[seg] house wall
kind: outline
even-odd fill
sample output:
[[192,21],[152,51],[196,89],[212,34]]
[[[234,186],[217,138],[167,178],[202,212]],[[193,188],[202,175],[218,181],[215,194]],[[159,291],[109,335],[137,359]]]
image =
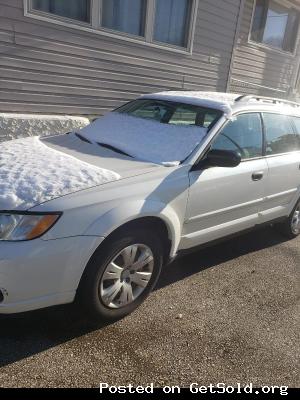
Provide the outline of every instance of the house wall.
[[240,0],[199,0],[193,50],[192,55],[179,53],[165,49],[159,49],[97,34],[83,31],[25,17],[22,0],[0,0],[0,112],[25,112],[87,115],[102,114],[141,94],[166,89],[214,90],[225,91],[227,87],[230,64],[240,4]]
[[[243,6],[242,14],[236,43],[234,53],[229,90],[233,92],[238,92],[284,98],[293,98],[295,94],[296,81],[300,56],[300,47],[298,38],[295,54],[291,54],[287,52],[283,52],[265,47],[248,40],[251,27],[251,22],[254,4],[254,0],[245,0]],[[300,1],[295,0],[289,2],[300,7]]]

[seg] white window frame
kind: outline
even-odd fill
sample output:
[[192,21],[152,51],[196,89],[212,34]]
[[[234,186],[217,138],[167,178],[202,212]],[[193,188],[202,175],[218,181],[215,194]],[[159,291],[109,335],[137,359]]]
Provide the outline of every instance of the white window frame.
[[[297,32],[294,49],[293,52],[281,49],[277,47],[273,46],[267,44],[254,41],[251,37],[252,35],[252,30],[253,26],[257,0],[253,0],[253,6],[251,19],[250,28],[248,36],[248,43],[259,48],[260,48],[273,51],[284,55],[287,56],[295,57],[297,52],[297,50],[299,43],[299,39],[300,23],[298,26]],[[276,0],[271,0],[285,7],[295,9],[300,12],[300,6],[287,2],[289,1],[283,0],[282,1]]]
[[35,19],[60,25],[69,28],[76,29],[112,38],[116,38],[133,43],[145,45],[150,47],[183,54],[193,54],[193,45],[199,0],[191,0],[192,2],[190,13],[190,18],[187,33],[187,43],[186,47],[177,46],[166,43],[158,42],[153,40],[153,36],[155,13],[155,0],[146,0],[147,3],[145,19],[144,36],[142,37],[126,33],[105,28],[101,26],[101,18],[102,0],[91,0],[91,9],[90,14],[91,18],[90,22],[84,22],[73,19],[62,17],[42,11],[33,10],[32,5],[32,0],[24,0],[24,16]]

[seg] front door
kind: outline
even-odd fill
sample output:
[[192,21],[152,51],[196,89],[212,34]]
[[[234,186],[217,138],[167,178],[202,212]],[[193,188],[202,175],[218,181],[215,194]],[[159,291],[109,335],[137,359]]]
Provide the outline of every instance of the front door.
[[190,248],[255,226],[258,222],[260,208],[263,202],[265,191],[265,182],[268,176],[268,168],[267,163],[263,156],[263,134],[261,117],[259,113],[248,113],[237,116],[235,120],[227,123],[212,144],[212,149],[229,150],[238,151],[242,157],[242,163],[236,168],[224,168],[214,167],[198,171],[190,171],[190,192],[180,249]]

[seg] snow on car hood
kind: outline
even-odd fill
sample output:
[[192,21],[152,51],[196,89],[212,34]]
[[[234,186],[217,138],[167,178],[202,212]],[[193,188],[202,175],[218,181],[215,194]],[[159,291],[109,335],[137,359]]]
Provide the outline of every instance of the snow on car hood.
[[81,130],[80,134],[92,142],[103,143],[117,148],[138,159],[152,162],[160,164],[178,164],[189,156],[196,146],[200,144],[207,133],[207,129],[195,126],[164,124],[156,121],[139,118],[115,112],[112,112],[103,117],[99,118],[95,122]]
[[51,148],[45,144],[37,137],[20,139],[3,143],[0,146],[0,210],[25,210],[43,202],[84,189],[120,179],[120,175],[110,170],[95,166],[64,153]]

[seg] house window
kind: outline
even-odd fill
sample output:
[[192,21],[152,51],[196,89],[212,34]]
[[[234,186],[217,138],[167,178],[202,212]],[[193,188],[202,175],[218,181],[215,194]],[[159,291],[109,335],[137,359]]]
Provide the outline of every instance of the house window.
[[155,20],[154,29],[154,39],[157,41],[171,44],[179,46],[186,46],[187,38],[187,31],[191,2],[188,0],[156,0]]
[[273,0],[256,0],[254,13],[251,32],[251,39],[256,42],[264,44],[271,47],[290,52],[293,52],[295,47],[299,23],[299,11],[282,5]]
[[144,24],[145,20],[146,0],[103,0],[102,11],[102,26],[106,28],[139,36],[144,36]]
[[60,0],[32,0],[32,9],[35,10],[53,14],[58,16],[72,19],[85,22],[90,22],[90,0],[74,0],[70,1]]
[[62,25],[77,27],[79,29],[97,32],[107,36],[117,35],[125,39],[152,44],[157,47],[162,45],[179,49],[187,49],[191,51],[192,43],[192,38],[196,16],[198,0],[71,0],[25,0],[25,15],[55,23]]

